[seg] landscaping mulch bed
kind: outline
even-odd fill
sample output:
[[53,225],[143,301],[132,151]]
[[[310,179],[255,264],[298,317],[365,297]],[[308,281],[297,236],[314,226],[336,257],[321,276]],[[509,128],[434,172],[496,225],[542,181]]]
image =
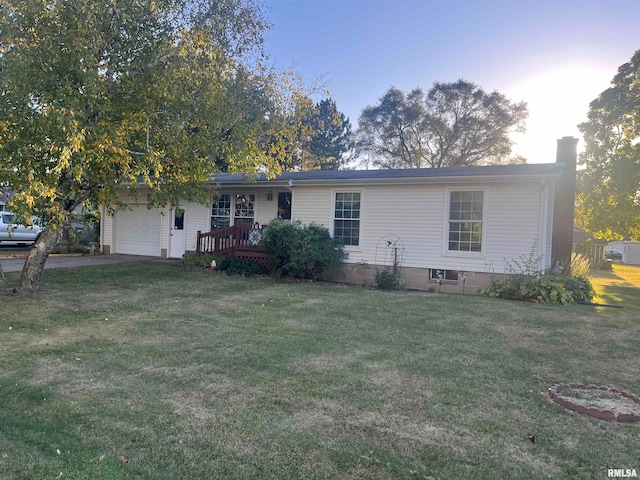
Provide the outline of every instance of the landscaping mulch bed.
[[554,402],[571,410],[603,420],[630,423],[640,422],[640,397],[630,392],[611,387],[604,386],[577,384],[558,384],[549,389],[549,396]]

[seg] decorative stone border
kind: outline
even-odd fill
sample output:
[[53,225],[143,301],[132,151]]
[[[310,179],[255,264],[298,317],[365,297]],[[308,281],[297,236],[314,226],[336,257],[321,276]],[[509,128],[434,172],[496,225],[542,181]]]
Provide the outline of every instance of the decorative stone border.
[[562,395],[563,391],[569,389],[600,390],[612,393],[616,393],[632,401],[640,407],[640,397],[627,391],[605,386],[599,386],[591,384],[587,385],[577,383],[563,384],[561,383],[549,388],[549,395],[550,399],[567,409],[591,416],[602,420],[613,421],[628,423],[640,422],[640,415],[629,413],[614,412],[611,410],[604,410],[593,407],[588,407],[576,403],[569,398]]

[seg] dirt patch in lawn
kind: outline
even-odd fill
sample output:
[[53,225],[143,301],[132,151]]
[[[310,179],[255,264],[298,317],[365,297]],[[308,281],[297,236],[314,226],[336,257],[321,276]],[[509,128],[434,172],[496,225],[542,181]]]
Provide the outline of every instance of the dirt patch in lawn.
[[81,368],[79,364],[83,360],[74,360],[78,363],[65,362],[55,359],[50,360],[42,360],[37,363],[34,374],[29,383],[34,386],[45,387],[49,386],[54,388],[58,393],[76,399],[87,398],[105,391],[109,390],[110,386],[104,382],[90,377],[81,372]]
[[111,386],[92,378],[86,378],[80,377],[78,378],[74,378],[58,387],[58,391],[62,394],[66,395],[75,399],[79,399],[88,398],[109,390]]
[[324,302],[320,299],[315,298],[312,298],[305,300],[300,306],[306,307],[309,306],[314,306],[322,304]]
[[428,444],[440,444],[449,434],[442,428],[421,419],[398,414],[386,414],[382,412],[355,409],[340,402],[328,400],[322,400],[313,403],[293,414],[293,428],[300,431],[313,430],[318,430],[332,437],[340,437],[383,448],[390,448],[404,455],[412,456],[418,454]]
[[124,291],[91,291],[83,294],[81,290],[76,298],[79,303],[91,308],[92,311],[102,311],[107,313],[112,311],[116,307],[123,305],[137,305],[146,302],[149,293],[147,288],[138,287],[137,289],[132,289]]
[[356,467],[349,470],[344,478],[347,480],[387,480],[393,478],[390,473],[383,469],[378,467],[374,467],[368,466],[366,468],[360,465]]
[[256,392],[244,385],[221,376],[214,382],[203,384],[199,390],[188,389],[176,392],[164,398],[163,402],[169,406],[180,421],[186,425],[196,438],[208,438],[215,442],[220,448],[239,456],[248,457],[255,456],[260,448],[260,439],[256,433],[252,431],[254,427],[251,418],[255,416],[259,417],[261,413],[255,411],[258,396]]
[[377,370],[369,375],[367,379],[367,384],[380,399],[384,404],[385,410],[391,412],[400,412],[409,413],[423,407],[424,405],[433,394],[424,378],[424,377],[400,370],[395,370]]
[[[302,431],[314,430],[329,438],[338,438],[370,446],[376,451],[389,449],[405,457],[414,458],[418,456],[427,448],[442,450],[459,458],[466,458],[481,445],[484,449],[499,445],[506,463],[516,465],[526,465],[551,477],[557,476],[561,470],[556,461],[547,455],[530,451],[533,445],[526,439],[515,445],[512,438],[505,439],[474,433],[461,426],[453,430],[438,422],[425,417],[421,410],[390,413],[388,404],[382,411],[361,410],[337,401],[322,400],[310,404],[294,413],[292,429]],[[370,478],[361,476],[362,471],[354,468],[351,478]],[[382,472],[380,478],[386,478]]]
[[274,299],[274,293],[268,290],[262,292],[254,290],[249,294],[248,292],[244,292],[237,294],[226,293],[222,295],[216,296],[215,294],[208,296],[205,305],[209,308],[216,306],[228,308],[241,308],[247,306],[256,306],[265,305]]
[[29,383],[35,386],[42,386],[59,383],[67,382],[69,379],[69,373],[76,365],[55,359],[50,360],[42,360],[37,362],[34,369],[34,373]]
[[318,355],[304,358],[296,365],[296,369],[299,373],[308,374],[320,374],[325,373],[342,368],[350,363],[354,362],[359,357],[356,355],[328,355]]
[[251,389],[242,384],[228,379],[223,376],[213,382],[203,384],[198,391],[193,389],[178,391],[164,398],[164,402],[169,405],[176,414],[181,415],[192,420],[194,424],[200,425],[204,422],[217,418],[228,408],[241,408],[249,403],[255,396]]
[[143,335],[139,334],[135,335],[124,335],[114,340],[115,345],[134,345],[142,347],[163,346],[172,344],[180,340],[179,337],[160,333],[152,333]]
[[503,460],[505,464],[512,463],[514,466],[520,464],[529,465],[539,472],[543,472],[548,478],[558,478],[562,470],[553,458],[546,454],[534,451],[530,446],[525,443],[517,444],[513,442],[501,442]]
[[192,378],[198,374],[203,367],[203,365],[193,365],[188,367],[147,366],[143,368],[142,376],[147,377],[151,376],[156,377],[164,377],[168,376],[181,379],[184,378]]

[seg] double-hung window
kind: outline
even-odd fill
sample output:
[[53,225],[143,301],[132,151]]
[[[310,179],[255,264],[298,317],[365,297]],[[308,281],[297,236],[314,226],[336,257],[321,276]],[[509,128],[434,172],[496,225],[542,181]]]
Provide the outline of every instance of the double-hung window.
[[231,224],[231,196],[228,194],[220,194],[217,200],[212,206],[211,225],[211,230],[214,230],[229,227]]
[[357,192],[336,192],[335,197],[333,221],[333,232],[334,238],[341,240],[345,246],[358,246],[360,235],[361,193]]
[[477,191],[449,191],[449,198],[448,241],[448,250],[459,252],[482,252],[484,196],[484,191],[479,190]]
[[240,223],[249,224],[253,224],[255,217],[255,194],[220,194],[216,202],[212,204],[211,219],[211,229],[214,230],[229,227]]
[[242,223],[247,224],[254,224],[255,208],[255,195],[251,194],[237,194],[235,197],[235,217],[234,224],[238,224]]

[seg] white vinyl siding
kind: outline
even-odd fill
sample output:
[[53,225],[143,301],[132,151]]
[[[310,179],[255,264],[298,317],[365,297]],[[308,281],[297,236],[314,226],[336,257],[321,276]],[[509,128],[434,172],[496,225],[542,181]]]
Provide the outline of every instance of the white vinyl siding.
[[171,214],[171,208],[163,209],[158,210],[161,217],[161,229],[160,233],[161,253],[167,252],[169,247],[169,239],[170,231],[173,221],[173,217]]
[[101,246],[111,246],[113,242],[112,241],[112,236],[113,216],[108,215],[106,207],[102,207],[101,210],[100,231],[101,240]]
[[186,232],[186,236],[185,247],[186,251],[196,251],[196,244],[197,232],[200,231],[203,233],[208,232],[210,228],[210,213],[211,206],[194,203],[189,203],[184,206],[185,210],[185,223],[184,227]]
[[[404,246],[403,265],[411,267],[467,271],[503,273],[508,262],[519,259],[520,255],[528,256],[535,241],[539,241],[540,203],[540,185],[533,183],[514,183],[509,185],[495,184],[467,184],[447,188],[443,185],[387,185],[340,189],[339,191],[362,191],[361,228],[360,244],[357,251],[350,251],[346,262],[351,263],[365,262],[373,266],[385,257],[381,241],[385,236],[398,236]],[[447,238],[448,226],[446,214],[448,197],[447,191],[484,190],[483,250],[480,254],[476,252],[448,252],[442,242]],[[307,224],[314,222],[322,224],[331,229],[333,211],[332,196],[337,189],[328,187],[312,187],[296,186],[294,190],[293,216]]]
[[[457,184],[370,185],[312,186],[297,185],[292,188],[292,220],[300,220],[305,224],[318,223],[333,231],[335,192],[361,192],[359,246],[349,248],[347,263],[365,262],[371,266],[385,261],[384,240],[386,236],[398,237],[404,247],[402,265],[416,268],[503,273],[508,262],[530,254],[533,245],[537,240],[541,252],[548,256],[550,249],[546,245],[550,241],[552,198],[553,189],[536,182],[484,183],[479,179]],[[482,252],[450,252],[446,243],[449,231],[448,203],[450,191],[483,191]],[[220,193],[240,193],[255,194],[254,221],[265,224],[277,217],[277,193],[287,188],[245,188],[232,186],[221,189]],[[185,210],[186,250],[195,250],[196,231],[209,232],[211,223],[212,204],[202,205],[188,203],[182,206]],[[111,225],[111,217],[104,215],[102,229],[104,245],[112,245],[117,224]],[[162,221],[162,244],[167,244],[170,215],[166,215],[166,221]],[[543,205],[545,197],[548,205]]]
[[255,222],[262,224],[266,224],[277,217],[278,196],[278,192],[284,190],[278,189],[270,189],[266,190],[258,190],[256,194],[255,215]]
[[320,224],[330,229],[331,225],[332,191],[331,187],[294,187],[292,201],[292,219],[301,221],[306,224],[315,223]]
[[540,186],[533,184],[516,184],[511,186],[499,185],[488,189],[487,196],[485,231],[485,258],[492,271],[499,273],[505,273],[505,268],[515,260],[522,261],[522,257],[529,258],[535,243],[539,244],[541,240],[539,237],[541,216],[540,193]]

